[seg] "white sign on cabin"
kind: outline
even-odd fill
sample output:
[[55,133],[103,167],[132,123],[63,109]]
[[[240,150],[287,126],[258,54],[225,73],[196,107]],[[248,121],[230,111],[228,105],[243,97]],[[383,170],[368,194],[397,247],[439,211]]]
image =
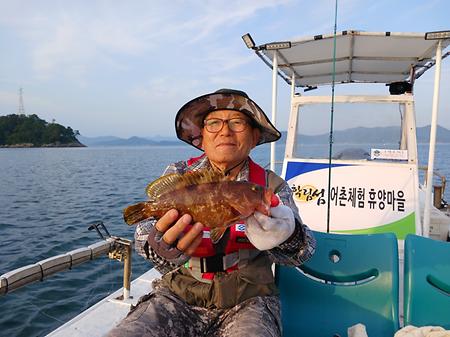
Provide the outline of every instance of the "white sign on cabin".
[[404,161],[408,160],[408,154],[407,150],[391,149],[371,149],[371,159],[374,160],[380,159],[381,160],[402,160]]
[[330,189],[328,188],[329,164],[325,161],[320,162],[298,161],[292,160],[287,162],[283,168],[284,177],[289,184],[293,191],[294,199],[299,209],[302,220],[312,229],[325,232],[327,228],[327,213],[328,191],[330,190],[330,231],[344,233],[366,233],[395,232],[398,238],[403,238],[409,233],[415,233],[415,193],[416,187],[414,165],[393,163],[347,164],[332,164]]

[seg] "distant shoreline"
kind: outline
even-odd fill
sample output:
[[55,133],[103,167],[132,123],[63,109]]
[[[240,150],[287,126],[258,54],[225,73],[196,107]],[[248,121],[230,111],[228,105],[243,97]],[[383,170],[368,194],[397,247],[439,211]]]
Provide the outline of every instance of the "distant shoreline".
[[[335,144],[359,144],[363,142],[373,144],[398,144],[400,135],[398,127],[377,127],[373,128],[357,127],[344,130],[335,130],[333,139]],[[181,143],[179,140],[167,137],[151,138],[147,138],[134,136],[127,139],[113,136],[89,137],[84,137],[80,135],[78,140],[89,147],[93,146],[97,147],[102,146],[106,147],[111,146],[155,146],[177,145]],[[329,144],[329,133],[314,135],[301,134],[297,135],[297,143],[304,145],[323,144]],[[416,128],[416,136],[418,144],[429,144],[430,126],[425,126]],[[450,144],[450,130],[438,125],[436,143]],[[287,137],[287,131],[282,131],[281,143],[285,142]]]
[[79,143],[74,143],[60,144],[56,143],[50,144],[45,144],[38,146],[31,143],[20,143],[20,144],[0,145],[0,148],[73,148],[78,147],[76,148],[83,147],[87,147],[86,145]]
[[[129,144],[125,143],[119,144],[97,144],[85,145],[80,143],[60,144],[45,144],[40,146],[36,146],[33,144],[24,143],[22,144],[4,145],[0,145],[0,149],[6,149],[29,148],[98,148],[121,147],[151,147],[153,146],[158,147],[162,146],[165,147],[182,146],[187,145],[181,142],[175,142],[171,143],[165,142],[160,143],[138,144]],[[318,146],[329,145],[326,143],[319,142],[315,143],[300,143],[301,146]],[[344,145],[356,145],[373,144],[371,143],[358,143],[346,142],[344,143],[339,143],[334,145],[346,146]],[[450,145],[450,142],[436,142],[436,144],[446,145]],[[418,142],[417,145],[429,145],[429,142]],[[386,143],[381,143],[386,145],[389,144],[397,144],[397,142],[390,142]],[[285,145],[284,142],[278,142],[277,145]]]

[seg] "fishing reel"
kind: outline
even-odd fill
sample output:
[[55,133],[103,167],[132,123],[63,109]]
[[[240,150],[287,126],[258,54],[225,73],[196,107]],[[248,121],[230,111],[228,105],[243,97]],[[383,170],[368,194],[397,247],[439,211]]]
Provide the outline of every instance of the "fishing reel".
[[112,244],[108,253],[109,259],[116,260],[124,263],[123,282],[123,297],[120,299],[126,299],[130,298],[131,272],[132,248],[132,241],[130,240],[114,236],[111,236],[104,223],[101,221],[88,226],[88,230],[92,230],[95,229],[102,240],[110,241]]

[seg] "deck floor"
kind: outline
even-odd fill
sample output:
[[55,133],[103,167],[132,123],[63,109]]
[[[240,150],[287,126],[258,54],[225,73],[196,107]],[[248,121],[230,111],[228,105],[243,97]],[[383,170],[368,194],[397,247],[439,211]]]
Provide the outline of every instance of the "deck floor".
[[152,287],[151,283],[153,279],[161,275],[155,269],[151,269],[132,282],[131,285],[130,298],[126,300],[117,300],[122,294],[122,289],[118,290],[104,299],[72,319],[46,336],[55,337],[64,337],[68,336],[75,337],[85,337],[83,336],[98,337],[103,336],[120,322],[126,316],[130,309],[131,305],[135,305],[141,296],[151,291]]

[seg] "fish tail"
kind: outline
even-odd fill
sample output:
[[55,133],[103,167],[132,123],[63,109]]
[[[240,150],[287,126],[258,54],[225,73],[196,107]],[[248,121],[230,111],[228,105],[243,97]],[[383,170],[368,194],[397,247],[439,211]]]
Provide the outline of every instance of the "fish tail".
[[132,225],[145,219],[149,217],[150,216],[145,213],[146,207],[146,202],[140,202],[140,203],[126,207],[123,212],[124,219],[125,221],[128,225]]

